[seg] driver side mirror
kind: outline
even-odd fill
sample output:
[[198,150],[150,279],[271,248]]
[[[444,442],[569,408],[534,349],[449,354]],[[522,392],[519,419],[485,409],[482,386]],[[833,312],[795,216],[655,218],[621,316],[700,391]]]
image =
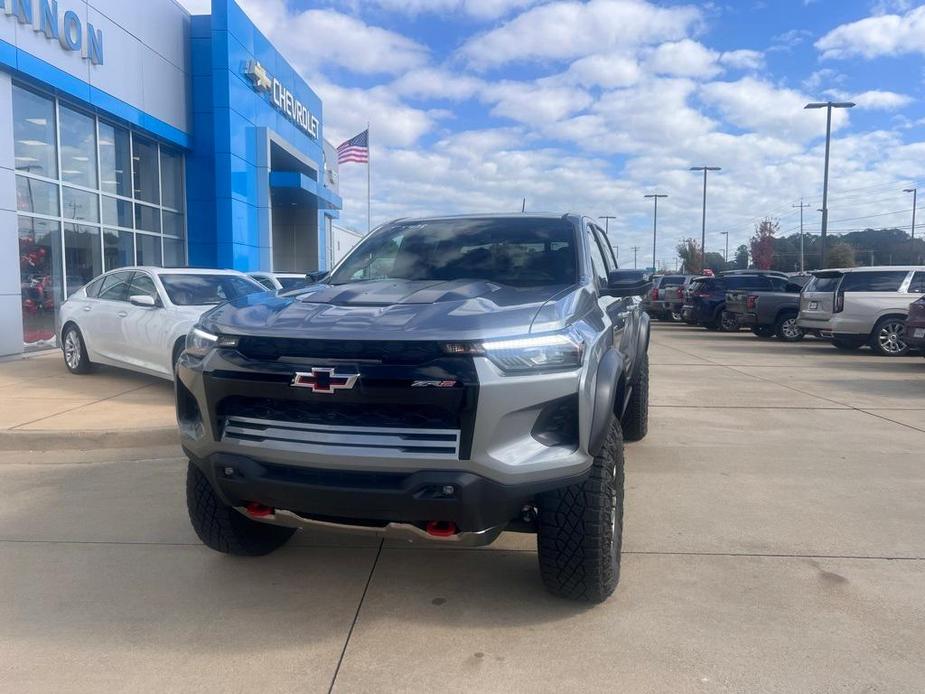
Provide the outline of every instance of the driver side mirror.
[[155,308],[157,305],[157,300],[149,295],[133,295],[128,298],[130,303],[135,306],[147,308]]
[[329,273],[328,271],[323,271],[319,270],[317,271],[313,271],[306,274],[306,278],[310,284],[315,284],[321,282],[328,277]]
[[622,297],[643,296],[651,289],[652,285],[651,276],[643,270],[622,269],[610,272],[608,276],[608,286],[606,290],[607,295],[615,297]]

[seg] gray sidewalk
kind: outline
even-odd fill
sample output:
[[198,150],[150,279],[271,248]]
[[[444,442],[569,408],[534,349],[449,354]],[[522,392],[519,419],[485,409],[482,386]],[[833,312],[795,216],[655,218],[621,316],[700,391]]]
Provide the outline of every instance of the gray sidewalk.
[[189,526],[184,505],[185,460],[139,454],[119,462],[90,462],[81,454],[44,465],[42,456],[0,464],[0,484],[8,493],[0,511],[0,592],[0,682],[15,691],[159,691],[460,692],[464,691],[793,692],[864,691],[921,692],[925,687],[925,516],[921,512],[925,489],[925,361],[840,353],[824,343],[785,344],[660,324],[653,336],[651,429],[647,440],[627,446],[627,497],[622,581],[614,597],[601,606],[576,605],[549,597],[539,582],[533,538],[509,533],[488,549],[437,549],[306,533],[274,555],[257,559],[223,557],[201,547]]

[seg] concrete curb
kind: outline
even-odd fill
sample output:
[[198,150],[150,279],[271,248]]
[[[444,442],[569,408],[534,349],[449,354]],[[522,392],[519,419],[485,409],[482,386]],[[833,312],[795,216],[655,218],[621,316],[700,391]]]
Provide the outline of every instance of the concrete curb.
[[39,451],[70,450],[75,451],[120,448],[126,449],[165,446],[177,446],[179,442],[178,430],[175,426],[136,430],[88,431],[47,431],[39,430],[31,431],[12,430],[0,431],[0,451]]

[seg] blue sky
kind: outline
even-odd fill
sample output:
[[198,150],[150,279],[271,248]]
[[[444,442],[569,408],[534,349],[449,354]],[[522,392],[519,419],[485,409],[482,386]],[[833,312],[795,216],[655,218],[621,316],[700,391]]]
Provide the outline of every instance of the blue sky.
[[[825,112],[801,109],[808,100],[851,99],[859,104],[851,111],[835,114],[830,192],[830,229],[845,231],[866,226],[909,225],[912,198],[901,189],[925,181],[925,5],[907,0],[780,0],[695,3],[620,0],[239,0],[241,5],[322,96],[326,137],[336,144],[371,123],[373,224],[404,215],[453,212],[518,210],[524,196],[529,209],[616,215],[610,234],[625,264],[634,245],[640,246],[640,260],[651,264],[651,204],[641,196],[656,189],[671,196],[660,205],[658,261],[674,265],[674,244],[685,235],[699,237],[701,180],[687,168],[704,163],[724,167],[709,183],[707,250],[722,250],[722,231],[730,232],[730,248],[748,239],[757,220],[767,215],[779,218],[783,232],[796,230],[799,215],[791,206],[803,197],[813,206],[806,213],[807,231],[818,230]],[[366,168],[355,164],[342,167],[343,221],[351,227],[366,228]],[[193,11],[207,10],[208,0],[182,0]]]

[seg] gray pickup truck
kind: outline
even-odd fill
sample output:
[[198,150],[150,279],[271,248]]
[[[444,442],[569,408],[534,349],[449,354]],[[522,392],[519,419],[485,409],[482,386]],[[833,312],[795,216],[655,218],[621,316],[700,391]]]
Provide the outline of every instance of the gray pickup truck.
[[732,290],[726,293],[726,314],[728,319],[734,319],[739,326],[750,328],[755,335],[764,338],[776,337],[783,341],[798,341],[803,339],[805,332],[796,323],[800,308],[800,294],[805,284],[813,276],[809,275],[795,275],[782,282],[776,282],[774,291]]

